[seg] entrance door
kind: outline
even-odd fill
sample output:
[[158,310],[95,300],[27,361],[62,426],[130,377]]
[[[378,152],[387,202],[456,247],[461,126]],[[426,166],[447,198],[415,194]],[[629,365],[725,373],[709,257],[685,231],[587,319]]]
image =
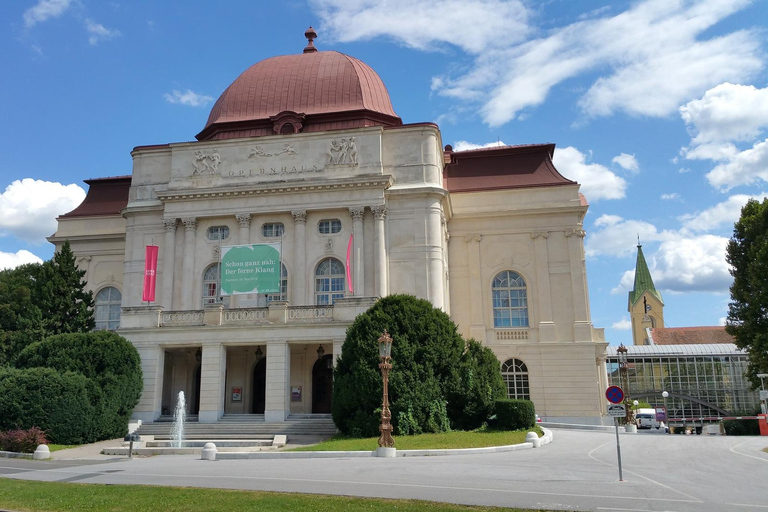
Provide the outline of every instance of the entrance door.
[[332,360],[333,355],[329,354],[316,361],[313,367],[312,376],[313,387],[312,400],[312,413],[331,413],[332,382],[333,374]]
[[252,407],[251,414],[264,414],[265,410],[266,377],[266,358],[263,358],[255,364],[253,375],[253,388]]
[[194,393],[194,400],[192,409],[190,414],[199,414],[200,403],[201,373],[201,365],[197,365],[195,370]]

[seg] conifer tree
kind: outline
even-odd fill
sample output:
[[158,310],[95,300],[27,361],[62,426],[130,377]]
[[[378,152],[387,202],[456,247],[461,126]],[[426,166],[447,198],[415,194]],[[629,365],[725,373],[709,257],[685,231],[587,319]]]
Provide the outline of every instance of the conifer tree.
[[750,199],[742,209],[740,218],[734,226],[734,233],[727,247],[727,258],[734,280],[730,288],[731,298],[725,331],[734,336],[737,347],[747,350],[749,356],[747,376],[756,389],[760,383],[757,373],[768,373],[768,294],[768,199],[764,199],[762,203]]
[[78,269],[69,241],[65,241],[61,249],[55,254],[53,258],[43,264],[40,274],[40,282],[38,288],[38,304],[42,312],[43,322],[43,327],[47,335],[91,331],[95,325],[93,311],[94,301],[92,292],[85,290],[86,283],[83,279],[86,271]]

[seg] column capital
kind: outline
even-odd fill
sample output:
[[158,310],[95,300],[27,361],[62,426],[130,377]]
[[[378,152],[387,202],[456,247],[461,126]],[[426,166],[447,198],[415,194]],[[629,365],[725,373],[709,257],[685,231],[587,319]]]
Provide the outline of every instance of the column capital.
[[532,239],[536,239],[540,237],[544,239],[548,239],[549,233],[545,231],[541,232],[530,232],[532,233],[530,235]]
[[196,218],[192,217],[190,218],[183,218],[182,221],[184,223],[186,231],[189,232],[194,232],[196,228],[197,220]]
[[351,216],[354,221],[362,221],[365,213],[365,209],[364,205],[359,207],[350,207],[349,210]]
[[163,218],[163,222],[164,228],[167,232],[175,232],[177,225],[177,223],[178,219],[174,218]]
[[377,220],[381,220],[385,219],[387,214],[388,210],[386,205],[376,205],[370,207],[375,219]]
[[471,242],[475,242],[479,243],[481,241],[482,235],[480,234],[468,234],[464,236],[465,240],[465,242],[469,243]]
[[565,230],[565,236],[568,237],[575,235],[578,237],[583,238],[586,236],[586,231],[582,229],[569,229]]
[[236,218],[240,227],[242,228],[246,228],[250,227],[251,221],[251,214],[249,213],[240,213],[235,215]]
[[292,210],[291,213],[293,217],[294,222],[298,224],[304,224],[306,223],[306,219],[307,211],[305,210]]

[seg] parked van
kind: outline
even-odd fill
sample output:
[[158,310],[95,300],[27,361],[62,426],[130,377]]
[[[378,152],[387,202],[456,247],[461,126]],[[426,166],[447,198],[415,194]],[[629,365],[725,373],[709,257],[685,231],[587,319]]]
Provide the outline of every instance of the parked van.
[[635,411],[636,424],[638,429],[649,429],[653,428],[660,429],[660,423],[656,419],[656,413],[655,409],[649,408],[640,408]]

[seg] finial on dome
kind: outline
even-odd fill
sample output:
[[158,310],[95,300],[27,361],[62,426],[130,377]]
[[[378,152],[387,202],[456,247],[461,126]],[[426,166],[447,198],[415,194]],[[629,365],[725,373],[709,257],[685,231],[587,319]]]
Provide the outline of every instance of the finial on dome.
[[318,51],[313,42],[314,39],[317,38],[317,34],[315,30],[310,26],[305,32],[304,34],[308,41],[308,45],[304,48],[303,53],[312,53]]

